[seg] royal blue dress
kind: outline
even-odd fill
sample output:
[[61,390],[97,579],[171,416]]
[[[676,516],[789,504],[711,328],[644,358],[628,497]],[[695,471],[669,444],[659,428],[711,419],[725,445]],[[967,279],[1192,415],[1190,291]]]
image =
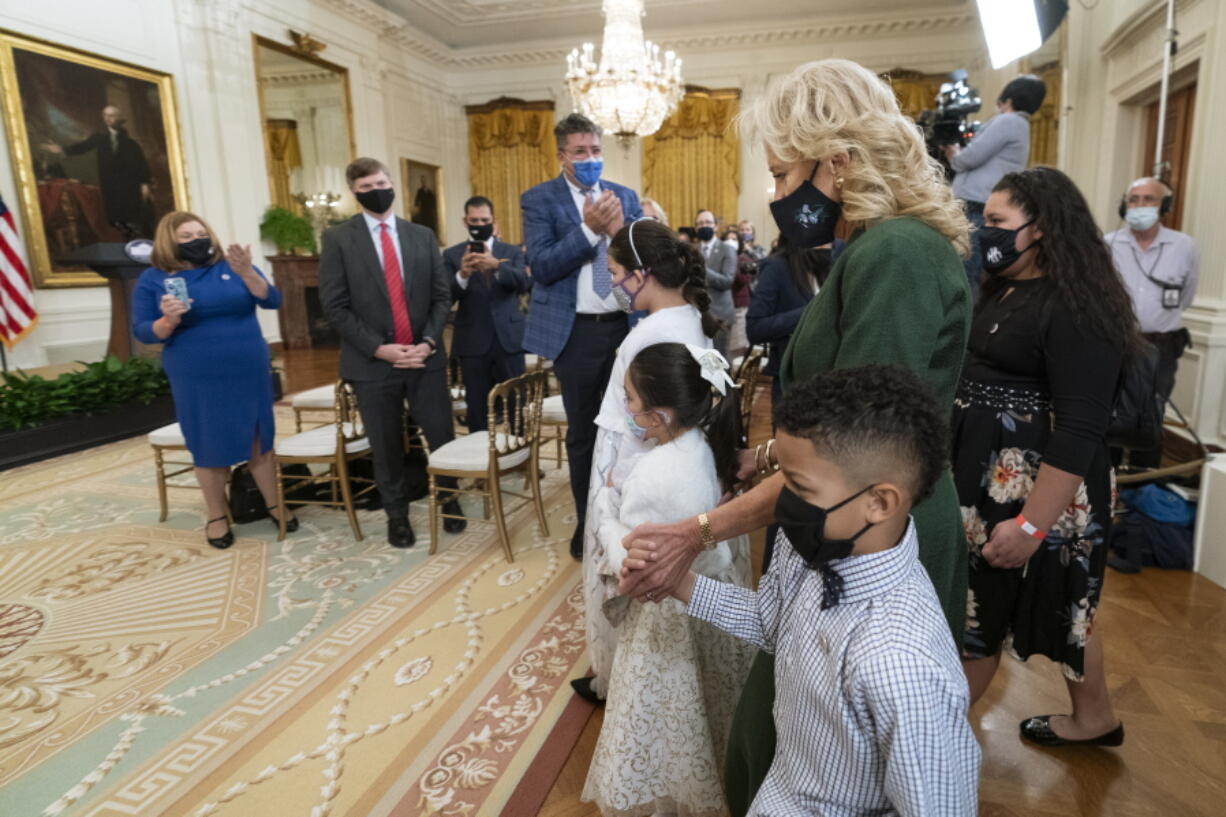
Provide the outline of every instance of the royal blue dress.
[[[209,266],[170,273],[152,267],[143,272],[134,290],[132,306],[133,332],[144,343],[163,343],[162,364],[170,380],[178,420],[196,467],[227,467],[250,459],[253,440],[259,437],[261,452],[272,449],[274,437],[273,394],[269,353],[256,316],[256,306],[273,310],[281,304],[281,294],[270,284],[266,298],[256,299],[224,259]],[[162,316],[160,306],[167,276],[184,277],[192,306],[173,333],[164,341],[154,334],[152,324]]]

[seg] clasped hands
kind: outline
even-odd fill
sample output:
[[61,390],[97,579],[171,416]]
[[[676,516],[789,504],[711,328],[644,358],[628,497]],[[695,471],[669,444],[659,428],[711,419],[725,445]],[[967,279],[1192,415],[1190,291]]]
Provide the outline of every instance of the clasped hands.
[[620,200],[610,190],[604,190],[598,198],[585,199],[583,207],[583,222],[595,233],[612,237],[624,226],[624,216]]
[[409,345],[401,344],[383,344],[376,349],[374,357],[392,363],[393,368],[412,369],[424,368],[427,359],[433,350],[429,343],[422,343]]

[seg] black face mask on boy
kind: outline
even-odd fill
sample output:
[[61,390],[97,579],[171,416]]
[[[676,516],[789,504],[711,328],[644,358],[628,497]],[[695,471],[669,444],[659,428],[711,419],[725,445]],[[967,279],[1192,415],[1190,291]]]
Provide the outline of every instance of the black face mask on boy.
[[851,554],[856,540],[872,527],[874,523],[868,523],[850,538],[844,539],[827,538],[824,531],[828,516],[873,488],[869,485],[846,499],[828,508],[822,508],[807,502],[785,486],[781,492],[775,508],[775,517],[794,549],[811,569],[821,570],[825,589],[822,605],[822,610],[837,605],[842,586],[842,578],[827,566],[830,561],[845,558]]

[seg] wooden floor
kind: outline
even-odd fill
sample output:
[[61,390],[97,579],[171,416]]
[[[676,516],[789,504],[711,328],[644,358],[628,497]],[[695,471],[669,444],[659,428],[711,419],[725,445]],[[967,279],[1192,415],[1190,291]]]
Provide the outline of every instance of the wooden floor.
[[[983,817],[1146,817],[1223,817],[1226,813],[1226,590],[1193,573],[1150,570],[1131,576],[1108,571],[1097,625],[1105,640],[1108,679],[1116,708],[1126,727],[1126,744],[1118,750],[1071,748],[1044,750],[1022,744],[1017,734],[1019,722],[1030,715],[1067,712],[1068,702],[1063,681],[1056,667],[1038,657],[1025,664],[1006,658],[991,690],[970,714],[982,747],[981,810]],[[602,710],[595,710],[540,812],[540,817],[596,817],[600,811],[579,799],[602,722]],[[758,399],[751,436],[760,440],[769,430],[769,387]],[[760,566],[762,535],[754,539],[755,567]]]

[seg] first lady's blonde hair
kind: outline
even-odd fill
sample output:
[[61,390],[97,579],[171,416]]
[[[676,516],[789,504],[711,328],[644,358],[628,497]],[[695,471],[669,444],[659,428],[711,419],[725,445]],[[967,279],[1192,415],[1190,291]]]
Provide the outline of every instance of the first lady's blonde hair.
[[902,114],[890,85],[861,65],[843,59],[827,59],[803,64],[789,74],[774,79],[763,96],[738,118],[742,136],[752,143],[760,143],[781,161],[820,160],[845,152],[850,159],[842,174],[842,215],[848,222],[868,227],[890,218],[908,216],[921,220],[945,236],[963,257],[969,251],[969,226],[960,204],[955,200],[939,163],[928,155],[921,135],[914,122]]

